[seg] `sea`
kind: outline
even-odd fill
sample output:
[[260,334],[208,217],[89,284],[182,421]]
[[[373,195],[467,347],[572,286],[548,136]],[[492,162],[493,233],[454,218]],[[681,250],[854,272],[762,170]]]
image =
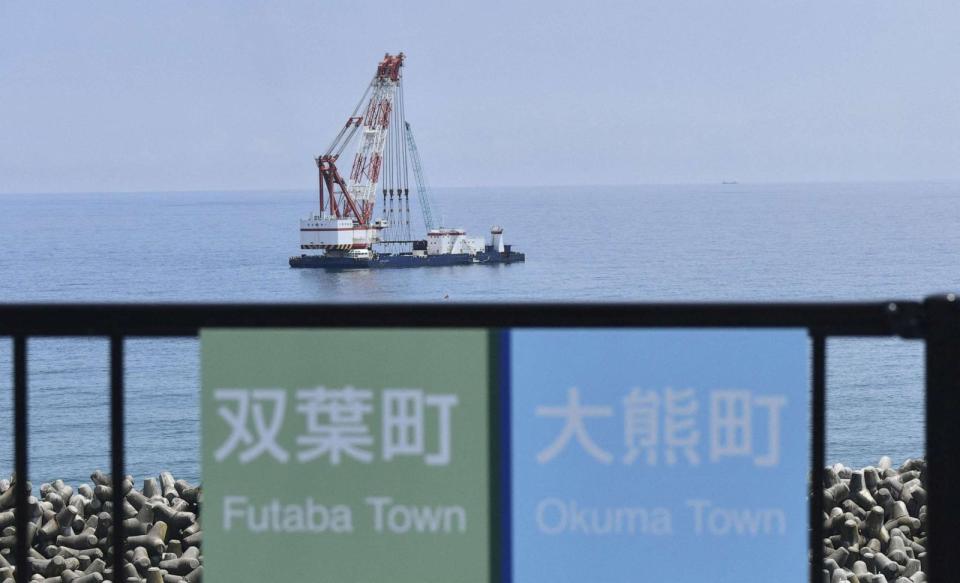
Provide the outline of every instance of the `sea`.
[[[447,226],[463,227],[477,235],[488,234],[492,224],[504,226],[506,241],[527,254],[526,264],[399,270],[331,272],[288,268],[288,256],[298,254],[298,220],[317,207],[315,191],[92,193],[88,194],[0,194],[0,302],[311,302],[315,303],[588,301],[592,302],[850,300],[913,299],[957,289],[960,278],[960,182],[904,182],[890,183],[734,184],[554,187],[437,188],[433,191],[434,213]],[[827,461],[854,466],[874,465],[884,454],[897,463],[924,454],[923,345],[914,339],[830,339],[828,349]],[[86,482],[94,469],[109,470],[108,346],[104,339],[48,338],[29,341],[30,477],[36,483],[60,478],[72,483]],[[138,479],[167,470],[191,482],[199,481],[199,347],[196,339],[136,339],[127,344],[127,470]],[[0,338],[0,436],[0,476],[12,472],[11,342]]]

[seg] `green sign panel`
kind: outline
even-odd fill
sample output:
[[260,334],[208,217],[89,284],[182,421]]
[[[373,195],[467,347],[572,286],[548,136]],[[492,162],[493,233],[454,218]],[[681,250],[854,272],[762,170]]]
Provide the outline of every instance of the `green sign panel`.
[[491,575],[490,361],[486,330],[326,330],[320,331],[203,331],[202,336],[203,529],[208,582],[279,581],[428,583],[433,582],[489,582]]

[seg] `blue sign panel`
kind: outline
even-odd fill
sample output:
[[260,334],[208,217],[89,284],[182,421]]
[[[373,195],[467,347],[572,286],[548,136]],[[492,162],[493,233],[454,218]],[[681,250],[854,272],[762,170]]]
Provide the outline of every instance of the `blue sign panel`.
[[513,580],[519,582],[633,583],[643,581],[700,582],[805,581],[807,576],[807,476],[809,465],[809,341],[804,331],[520,330],[510,332]]

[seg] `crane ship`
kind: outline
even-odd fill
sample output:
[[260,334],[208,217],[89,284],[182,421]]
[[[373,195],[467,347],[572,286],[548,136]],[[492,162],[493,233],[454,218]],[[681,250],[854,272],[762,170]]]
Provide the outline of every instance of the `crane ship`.
[[[502,227],[491,227],[489,243],[482,237],[470,237],[464,229],[445,227],[434,222],[433,205],[410,124],[405,119],[401,70],[406,56],[402,52],[395,55],[386,54],[378,65],[376,73],[351,115],[324,153],[315,158],[319,179],[319,210],[300,220],[300,255],[289,258],[290,267],[298,268],[355,269],[516,263],[525,261],[525,255],[504,244]],[[416,182],[417,197],[426,233],[426,238],[415,238],[411,232],[408,180],[411,168]],[[356,153],[347,179],[339,171],[337,163],[344,151],[350,146]],[[379,186],[382,203],[378,217],[373,214]]]

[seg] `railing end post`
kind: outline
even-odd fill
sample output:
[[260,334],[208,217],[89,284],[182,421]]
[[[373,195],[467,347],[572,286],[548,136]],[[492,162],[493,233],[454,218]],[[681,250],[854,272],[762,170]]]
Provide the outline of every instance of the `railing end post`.
[[956,486],[960,483],[960,466],[956,462],[960,447],[960,426],[957,422],[960,417],[960,296],[951,293],[927,297],[923,303],[925,324],[926,356],[926,444],[928,500],[927,504],[929,568],[928,576],[932,581],[947,580],[952,569],[950,563],[955,552],[955,527],[960,521],[960,509],[953,500]]

